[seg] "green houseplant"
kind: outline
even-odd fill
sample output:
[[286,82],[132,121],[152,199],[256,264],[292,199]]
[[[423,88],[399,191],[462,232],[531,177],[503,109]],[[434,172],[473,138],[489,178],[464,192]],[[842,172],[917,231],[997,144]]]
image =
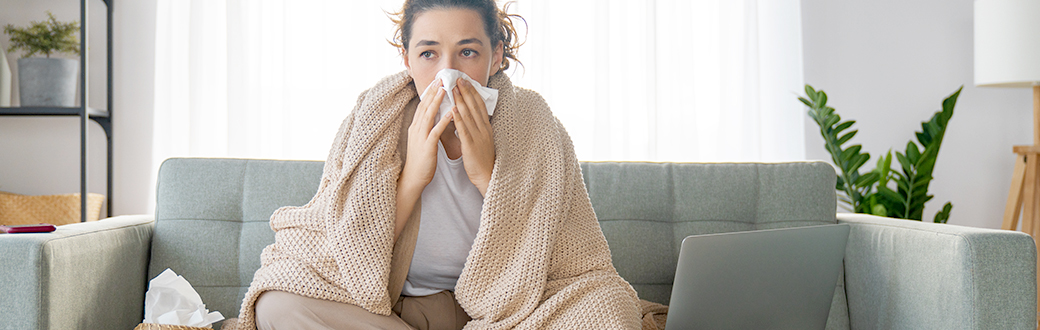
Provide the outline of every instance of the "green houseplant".
[[79,26],[77,21],[65,23],[58,21],[52,13],[47,11],[48,20],[31,22],[30,26],[23,28],[18,28],[11,24],[7,24],[4,28],[4,33],[10,36],[11,47],[7,50],[13,52],[21,49],[26,52],[25,57],[31,57],[37,54],[42,54],[49,58],[52,53],[65,53],[79,55],[79,42],[76,35],[79,31]]
[[[77,60],[57,58],[51,58],[52,54],[66,53],[72,55],[80,55],[79,42],[76,36],[79,31],[79,25],[76,21],[65,23],[59,22],[52,13],[47,12],[48,20],[31,22],[27,27],[19,28],[9,24],[4,27],[4,33],[10,36],[11,45],[9,51],[24,51],[24,57],[18,60],[19,95],[22,106],[59,106],[70,107],[75,104],[76,78],[79,67]],[[42,54],[44,58],[34,57]]]
[[[839,198],[852,212],[922,221],[925,203],[934,198],[928,192],[935,164],[948,123],[952,116],[956,102],[962,87],[942,101],[942,110],[938,111],[927,121],[922,122],[922,131],[915,132],[917,141],[908,141],[905,152],[895,152],[898,168],[892,169],[892,150],[879,158],[874,169],[860,173],[860,168],[870,160],[870,154],[862,151],[862,145],[843,146],[855,136],[858,130],[849,130],[856,121],[843,121],[833,108],[827,105],[827,95],[822,90],[818,91],[809,85],[805,85],[806,96],[798,99],[809,107],[808,114],[818,125],[825,142],[825,147],[839,171],[835,188],[844,194]],[[953,203],[947,202],[932,220],[937,223],[947,223]]]

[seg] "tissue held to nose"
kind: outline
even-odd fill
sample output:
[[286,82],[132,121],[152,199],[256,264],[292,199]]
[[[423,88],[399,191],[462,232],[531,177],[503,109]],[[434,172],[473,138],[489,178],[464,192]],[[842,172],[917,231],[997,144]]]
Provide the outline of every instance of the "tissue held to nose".
[[145,301],[145,316],[143,323],[178,325],[197,327],[208,327],[213,323],[225,319],[218,311],[210,312],[206,308],[198,294],[184,278],[178,275],[170,269],[167,269],[150,281]]
[[[474,86],[484,102],[489,116],[493,115],[494,110],[497,103],[498,95],[498,90],[482,86],[476,81],[463,72],[455,69],[443,69],[437,73],[434,82],[440,80],[444,83],[441,88],[445,90],[446,94],[439,108],[437,119],[442,118],[446,113],[450,112],[455,103],[454,97],[452,91],[455,87],[457,81],[460,77],[472,84]],[[432,81],[420,95],[421,100],[434,85]]]

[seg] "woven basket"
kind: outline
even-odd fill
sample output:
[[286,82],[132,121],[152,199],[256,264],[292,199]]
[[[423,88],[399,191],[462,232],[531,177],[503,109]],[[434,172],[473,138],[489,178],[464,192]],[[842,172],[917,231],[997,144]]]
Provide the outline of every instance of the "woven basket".
[[[18,225],[46,223],[56,225],[61,225],[80,222],[80,194],[44,195],[32,196],[0,192],[0,225]],[[100,215],[101,207],[105,199],[104,195],[93,193],[88,193],[87,204],[87,221],[97,221]]]
[[147,323],[141,323],[135,327],[134,330],[213,330],[212,328],[192,327],[189,326],[175,325],[159,324]]

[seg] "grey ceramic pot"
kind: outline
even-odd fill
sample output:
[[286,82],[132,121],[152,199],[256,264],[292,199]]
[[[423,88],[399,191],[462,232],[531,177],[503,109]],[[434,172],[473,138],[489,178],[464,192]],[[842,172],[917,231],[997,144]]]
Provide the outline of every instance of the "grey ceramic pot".
[[75,106],[75,101],[77,81],[77,77],[79,66],[78,60],[54,58],[20,58],[18,62],[18,70],[19,94],[21,106],[47,106],[70,107]]

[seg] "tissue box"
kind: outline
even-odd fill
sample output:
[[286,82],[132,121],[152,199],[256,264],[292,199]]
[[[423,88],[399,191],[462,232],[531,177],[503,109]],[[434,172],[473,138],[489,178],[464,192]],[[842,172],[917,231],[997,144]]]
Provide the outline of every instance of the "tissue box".
[[212,330],[212,328],[192,327],[190,326],[174,325],[158,324],[148,323],[141,323],[133,329],[135,330]]

